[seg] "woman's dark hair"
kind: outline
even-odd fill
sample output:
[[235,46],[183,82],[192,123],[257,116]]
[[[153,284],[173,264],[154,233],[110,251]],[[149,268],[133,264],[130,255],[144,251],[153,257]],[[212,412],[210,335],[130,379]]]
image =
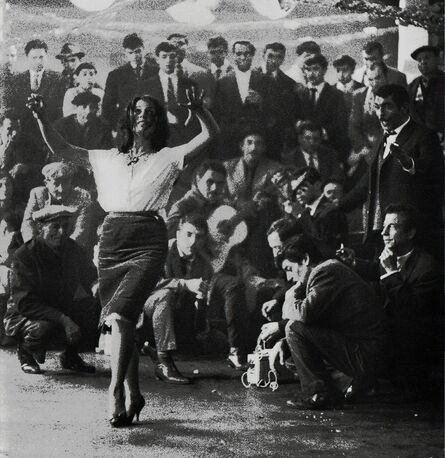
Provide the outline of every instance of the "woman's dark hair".
[[127,155],[134,142],[133,126],[134,128],[134,113],[137,102],[140,100],[150,103],[155,107],[156,115],[156,123],[155,130],[151,137],[151,144],[154,150],[158,151],[167,146],[167,142],[169,137],[169,126],[165,109],[163,104],[157,99],[150,95],[142,95],[134,98],[128,105],[126,110],[126,114],[121,123],[121,142],[120,151]]

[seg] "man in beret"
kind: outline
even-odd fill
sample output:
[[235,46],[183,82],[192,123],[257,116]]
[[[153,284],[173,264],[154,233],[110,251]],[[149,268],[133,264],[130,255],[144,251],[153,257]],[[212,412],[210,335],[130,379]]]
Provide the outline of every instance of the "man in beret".
[[439,69],[439,49],[434,46],[423,46],[416,49],[410,56],[418,62],[418,68],[421,74],[411,82],[408,88],[410,99],[410,113],[414,121],[427,127],[435,131],[441,136],[443,136],[444,126],[444,90],[445,86],[444,77],[444,72]]
[[71,102],[75,109],[75,113],[60,119],[54,123],[54,128],[71,144],[87,149],[110,149],[113,145],[113,141],[109,124],[102,120],[98,114],[100,106],[101,100],[100,96],[90,91],[84,91],[74,96]]
[[33,213],[33,219],[38,228],[37,235],[23,245],[15,252],[12,262],[12,278],[11,295],[4,321],[7,335],[15,337],[18,341],[18,356],[23,372],[31,374],[40,374],[41,370],[38,363],[43,363],[48,346],[57,342],[60,333],[64,344],[64,350],[59,357],[62,368],[78,372],[93,373],[95,368],[85,363],[80,357],[78,351],[92,350],[96,344],[99,309],[98,304],[91,291],[91,287],[97,276],[96,270],[81,247],[69,237],[72,226],[71,218],[76,212],[75,208],[62,205],[49,205]]

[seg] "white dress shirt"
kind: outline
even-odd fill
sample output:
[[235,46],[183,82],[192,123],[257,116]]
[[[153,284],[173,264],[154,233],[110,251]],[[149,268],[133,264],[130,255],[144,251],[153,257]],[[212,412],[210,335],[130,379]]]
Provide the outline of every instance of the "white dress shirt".
[[[173,86],[174,93],[177,100],[178,88],[178,76],[174,73],[167,75],[164,71],[159,71],[159,76],[161,84],[163,91],[164,98],[164,102],[167,103],[168,99],[168,80],[171,79]],[[167,111],[167,119],[170,124],[177,124],[178,120],[176,116],[169,111]]]
[[[386,158],[390,153],[390,148],[392,144],[397,143],[397,138],[402,129],[409,123],[410,119],[408,116],[408,120],[404,123],[398,127],[394,129],[393,134],[388,136],[386,140],[386,144],[385,149],[383,155],[383,159],[387,159]],[[415,164],[413,159],[411,157],[411,162],[412,164],[410,168],[406,168],[402,166],[403,170],[413,175],[415,174]]]
[[305,208],[309,209],[310,213],[310,214],[312,217],[315,213],[317,208],[323,197],[323,194],[321,194],[315,201],[310,204],[306,204]]
[[237,83],[238,88],[242,102],[244,103],[249,93],[249,86],[251,74],[251,70],[244,72],[241,71],[236,68],[235,69],[235,75]]
[[302,150],[301,150],[307,166],[310,166],[310,157],[312,157],[314,165],[317,170],[319,170],[319,164],[318,153],[315,153],[311,155],[308,153]]
[[173,185],[184,166],[184,149],[182,145],[174,148],[164,148],[158,152],[141,156],[136,164],[128,165],[128,155],[119,152],[117,148],[106,150],[89,150],[89,158],[97,186],[98,200],[102,208],[107,212],[159,211],[165,207],[171,192]]
[[[42,69],[41,71],[37,72],[30,70],[30,86],[32,90],[36,90],[40,88],[42,78],[44,70]],[[37,81],[37,88],[33,88],[33,83],[36,79]]]

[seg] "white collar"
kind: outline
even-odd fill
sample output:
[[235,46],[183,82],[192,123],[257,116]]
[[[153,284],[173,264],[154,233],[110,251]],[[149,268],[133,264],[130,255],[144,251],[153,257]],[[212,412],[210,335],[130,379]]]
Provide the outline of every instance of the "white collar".
[[158,73],[161,81],[167,83],[169,78],[173,81],[171,82],[175,82],[179,79],[178,78],[174,71],[173,73],[169,75],[164,72],[161,69]]
[[313,84],[308,83],[308,87],[309,89],[313,88],[317,89],[318,95],[320,95],[323,89],[326,84],[326,83],[324,80],[322,83],[316,86],[311,85]]
[[392,132],[394,132],[393,134],[389,135],[389,137],[398,136],[398,135],[401,131],[409,122],[411,118],[409,116],[407,120],[407,121],[402,124],[393,130]]
[[315,200],[315,201],[310,204],[306,204],[306,209],[307,207],[310,211],[311,216],[313,216],[314,215],[319,204],[323,197],[323,194],[321,194],[318,199]]
[[342,92],[347,92],[351,90],[353,86],[354,82],[354,81],[352,78],[351,81],[346,84],[344,84],[339,81],[336,84],[336,85],[338,89],[344,91]]
[[30,74],[32,75],[36,75],[40,77],[43,73],[45,69],[44,67],[43,69],[37,72],[38,71],[30,70]]
[[234,69],[236,76],[240,78],[244,78],[246,79],[250,78],[251,72],[252,74],[252,69],[250,69],[245,72],[240,71],[236,66]]
[[412,255],[414,248],[412,250],[405,254],[401,256],[397,256],[397,265],[399,269],[403,269],[405,266],[410,256]]

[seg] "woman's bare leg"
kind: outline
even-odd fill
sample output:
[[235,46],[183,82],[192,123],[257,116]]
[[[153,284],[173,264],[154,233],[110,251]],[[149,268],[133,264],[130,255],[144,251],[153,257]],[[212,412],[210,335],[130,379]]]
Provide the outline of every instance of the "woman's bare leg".
[[135,324],[122,319],[115,319],[112,324],[111,345],[111,380],[109,390],[109,417],[111,418],[125,412],[125,397],[124,384],[135,347]]

